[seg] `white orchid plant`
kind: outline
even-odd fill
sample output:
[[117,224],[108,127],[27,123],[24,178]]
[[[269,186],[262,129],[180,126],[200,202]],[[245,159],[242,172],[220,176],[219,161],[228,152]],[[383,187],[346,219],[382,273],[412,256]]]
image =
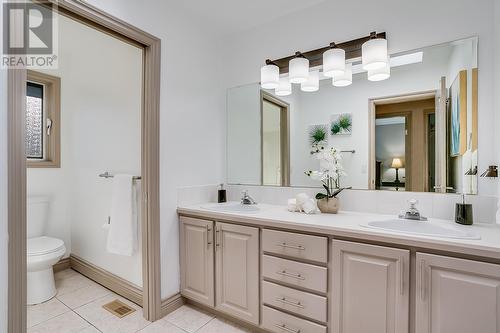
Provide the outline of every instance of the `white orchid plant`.
[[341,163],[342,157],[340,151],[335,148],[326,149],[322,144],[312,144],[311,153],[320,163],[320,170],[316,171],[306,171],[305,174],[315,180],[321,181],[327,193],[316,193],[316,200],[334,198],[344,190],[340,185],[340,178],[347,175],[344,170]]

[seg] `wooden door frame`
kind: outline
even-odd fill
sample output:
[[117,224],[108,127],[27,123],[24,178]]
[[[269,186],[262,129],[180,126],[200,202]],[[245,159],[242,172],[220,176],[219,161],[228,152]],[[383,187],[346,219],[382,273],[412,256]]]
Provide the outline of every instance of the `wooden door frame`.
[[[143,303],[143,312],[146,319],[153,321],[159,318],[161,305],[160,263],[159,180],[159,120],[160,98],[160,67],[161,43],[160,39],[102,11],[97,8],[79,0],[46,0],[45,4],[49,3],[57,6],[58,12],[103,32],[143,48],[143,68],[141,126],[142,217]],[[8,230],[9,237],[8,252],[8,333],[26,333],[26,275],[26,204],[27,200],[26,181],[25,132],[25,104],[27,69],[9,69],[7,82],[8,110]],[[43,2],[31,0],[43,4]]]
[[[429,98],[436,96],[436,90],[425,91],[405,94],[387,96],[383,97],[369,98],[368,103],[369,144],[368,181],[368,189],[375,190],[376,165],[375,156],[376,151],[375,146],[375,130],[376,110],[376,106],[382,104],[387,104],[407,102]],[[406,183],[405,181],[405,187],[408,187]]]
[[286,102],[267,92],[261,90],[260,99],[260,111],[261,121],[260,120],[261,129],[261,186],[264,182],[264,171],[263,162],[264,142],[263,137],[264,131],[263,127],[264,123],[263,117],[264,101],[272,103],[281,108],[280,119],[280,147],[281,151],[280,161],[282,170],[281,171],[281,184],[278,186],[285,187],[290,187],[290,111],[290,105]]

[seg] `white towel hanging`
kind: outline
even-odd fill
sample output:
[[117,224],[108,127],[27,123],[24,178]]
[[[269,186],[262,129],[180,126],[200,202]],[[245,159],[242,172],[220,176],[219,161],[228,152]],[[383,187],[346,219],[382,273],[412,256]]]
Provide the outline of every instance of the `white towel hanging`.
[[133,175],[118,174],[113,177],[113,190],[111,204],[111,214],[110,225],[107,240],[107,252],[120,255],[131,256],[136,252],[138,240],[136,204],[135,192],[133,188]]

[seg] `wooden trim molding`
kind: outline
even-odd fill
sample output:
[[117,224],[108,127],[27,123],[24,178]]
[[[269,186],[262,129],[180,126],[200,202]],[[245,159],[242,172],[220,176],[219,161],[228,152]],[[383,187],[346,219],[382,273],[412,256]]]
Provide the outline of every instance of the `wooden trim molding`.
[[182,294],[178,293],[166,299],[162,300],[160,318],[164,317],[179,308],[186,303],[185,299],[180,295]]
[[18,69],[8,69],[8,76],[8,167],[8,233],[9,237],[8,250],[8,333],[15,333],[26,332],[27,320],[27,311],[26,307],[27,293],[26,286],[27,280],[26,225],[26,172],[25,137],[25,122],[26,70]]
[[83,275],[109,289],[119,295],[131,301],[140,306],[142,306],[143,300],[143,292],[141,288],[129,282],[124,279],[113,274],[77,256],[72,254],[69,259],[69,264],[71,268]]
[[[159,318],[161,310],[160,260],[159,183],[159,128],[161,40],[80,0],[45,0],[56,5],[60,13],[124,41],[143,48],[143,88],[141,137],[142,157],[142,219],[143,291],[143,315],[148,320],[153,321]],[[9,257],[8,270],[8,333],[26,333],[26,166],[25,143],[25,121],[26,69],[10,69],[8,73],[8,206]],[[39,4],[38,0],[31,0]]]
[[70,259],[69,257],[61,259],[58,263],[56,263],[53,267],[53,272],[56,273],[70,268]]

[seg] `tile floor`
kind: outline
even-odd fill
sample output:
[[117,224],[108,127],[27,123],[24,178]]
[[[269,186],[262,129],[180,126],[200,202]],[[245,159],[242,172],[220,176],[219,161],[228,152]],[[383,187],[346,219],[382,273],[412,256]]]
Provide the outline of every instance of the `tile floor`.
[[[56,297],[44,303],[33,306],[28,306],[28,333],[137,333],[231,333],[252,332],[234,324],[190,306],[184,306],[158,321],[151,323],[143,318],[141,308],[89,279],[72,270],[68,269],[55,274],[57,293]],[[113,315],[101,306],[117,298],[138,310],[121,319]]]

